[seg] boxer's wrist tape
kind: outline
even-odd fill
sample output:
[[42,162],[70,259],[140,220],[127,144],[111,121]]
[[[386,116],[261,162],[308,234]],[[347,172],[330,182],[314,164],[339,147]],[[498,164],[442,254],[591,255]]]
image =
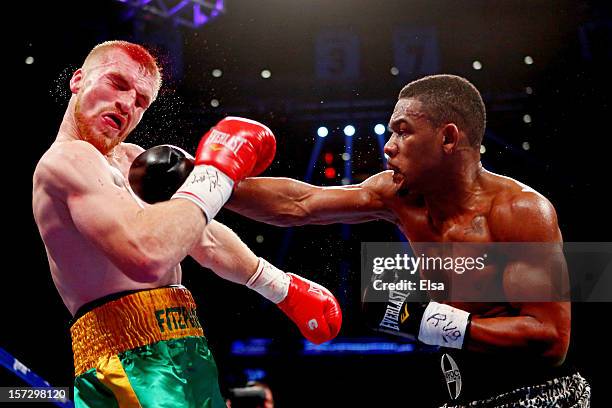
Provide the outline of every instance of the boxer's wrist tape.
[[286,297],[289,289],[290,279],[288,275],[262,258],[259,258],[259,263],[256,271],[249,279],[246,283],[247,287],[254,290],[259,293],[267,299],[277,304],[284,300]]
[[229,198],[232,192],[234,181],[214,166],[206,165],[196,165],[183,184],[172,197],[172,199],[181,198],[189,200],[199,206],[205,214],[209,224]]
[[426,344],[461,349],[463,345],[470,318],[470,313],[450,306],[431,301],[428,305],[421,320],[418,340]]

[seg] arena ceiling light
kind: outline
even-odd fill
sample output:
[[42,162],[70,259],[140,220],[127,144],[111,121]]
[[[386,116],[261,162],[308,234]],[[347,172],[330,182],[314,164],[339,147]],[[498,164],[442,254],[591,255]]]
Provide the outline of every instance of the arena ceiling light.
[[382,124],[378,123],[380,124],[375,125],[374,130],[374,132],[378,135],[383,135],[386,131],[386,126]]
[[179,24],[193,28],[199,28],[226,11],[224,6],[225,0],[184,0],[178,1],[174,0],[114,0],[127,5],[134,10],[139,10],[166,19],[170,19]]
[[329,133],[328,129],[326,127],[322,126],[317,129],[317,135],[322,138],[327,136]]
[[347,136],[353,136],[355,133],[355,127],[351,125],[348,125],[344,127],[344,134]]

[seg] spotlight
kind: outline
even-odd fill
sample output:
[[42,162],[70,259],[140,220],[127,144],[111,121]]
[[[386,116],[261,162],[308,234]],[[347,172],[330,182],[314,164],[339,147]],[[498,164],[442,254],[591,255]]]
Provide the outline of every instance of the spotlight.
[[394,67],[391,67],[390,71],[391,75],[396,76],[399,74],[399,69],[397,67],[393,66]]
[[482,64],[481,62],[476,60],[472,64],[473,69],[476,70],[481,70],[482,68]]
[[374,132],[378,135],[382,135],[385,133],[386,129],[386,127],[382,124],[377,124],[374,128]]
[[522,148],[527,151],[530,149],[530,145],[529,142],[523,142],[522,144]]
[[329,132],[327,128],[322,126],[317,129],[317,135],[320,137],[326,137],[329,133]]
[[480,148],[480,153],[483,154],[486,152],[486,147],[483,145],[481,145]]
[[529,114],[525,114],[524,116],[523,114],[523,122],[526,123],[531,123],[532,121],[532,119],[530,115]]
[[221,77],[223,73],[222,72],[220,69],[214,69],[212,72],[212,76],[216,78],[217,78]]
[[525,56],[524,59],[524,63],[528,65],[532,65],[534,62],[533,58],[530,56]]
[[266,69],[261,71],[261,77],[265,79],[267,79],[271,77],[271,71]]
[[220,103],[219,102],[217,99],[213,99],[210,101],[210,105],[215,108],[219,106]]
[[344,134],[347,136],[353,136],[355,133],[355,127],[351,125],[348,125],[344,127]]

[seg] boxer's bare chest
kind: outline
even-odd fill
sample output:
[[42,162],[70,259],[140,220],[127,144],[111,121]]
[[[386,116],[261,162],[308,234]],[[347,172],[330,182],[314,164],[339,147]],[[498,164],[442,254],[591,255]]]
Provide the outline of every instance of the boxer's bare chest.
[[414,255],[428,261],[422,263],[420,270],[421,278],[429,282],[443,284],[429,290],[429,294],[432,299],[448,303],[474,313],[490,313],[496,306],[491,300],[491,293],[502,294],[503,263],[494,261],[497,257],[489,222],[490,202],[485,202],[474,211],[459,214],[441,223],[436,223],[429,214],[426,207],[405,207],[395,211],[398,219],[398,226],[410,242]]
[[120,187],[124,187],[124,180],[127,180],[131,163],[131,159],[126,151],[119,146],[118,146],[113,153],[105,157],[110,166],[110,170],[113,175],[114,180],[116,184]]

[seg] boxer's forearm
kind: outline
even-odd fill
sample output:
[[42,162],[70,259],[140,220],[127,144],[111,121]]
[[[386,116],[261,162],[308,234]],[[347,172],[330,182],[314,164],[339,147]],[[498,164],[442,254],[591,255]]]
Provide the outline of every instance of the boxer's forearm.
[[249,218],[277,226],[291,226],[300,225],[308,222],[309,212],[305,204],[310,194],[314,193],[315,187],[299,181],[287,178],[262,178],[247,178],[237,186],[225,207]]
[[224,225],[213,220],[204,231],[200,238],[188,254],[202,266],[210,269],[221,278],[244,285],[256,270],[259,261],[257,257],[240,239],[233,231]]
[[336,223],[358,223],[381,219],[391,220],[390,211],[386,209],[370,190],[360,185],[325,187],[314,186],[303,182],[287,178],[249,178],[240,183],[225,207],[240,214],[258,221],[278,226],[296,226],[310,224],[326,225]]
[[525,353],[542,358],[553,364],[557,364],[563,361],[567,350],[566,343],[566,334],[557,329],[553,324],[541,322],[534,317],[530,316],[502,317],[483,318],[474,316],[471,321],[468,336],[464,348],[470,351],[492,353]]

